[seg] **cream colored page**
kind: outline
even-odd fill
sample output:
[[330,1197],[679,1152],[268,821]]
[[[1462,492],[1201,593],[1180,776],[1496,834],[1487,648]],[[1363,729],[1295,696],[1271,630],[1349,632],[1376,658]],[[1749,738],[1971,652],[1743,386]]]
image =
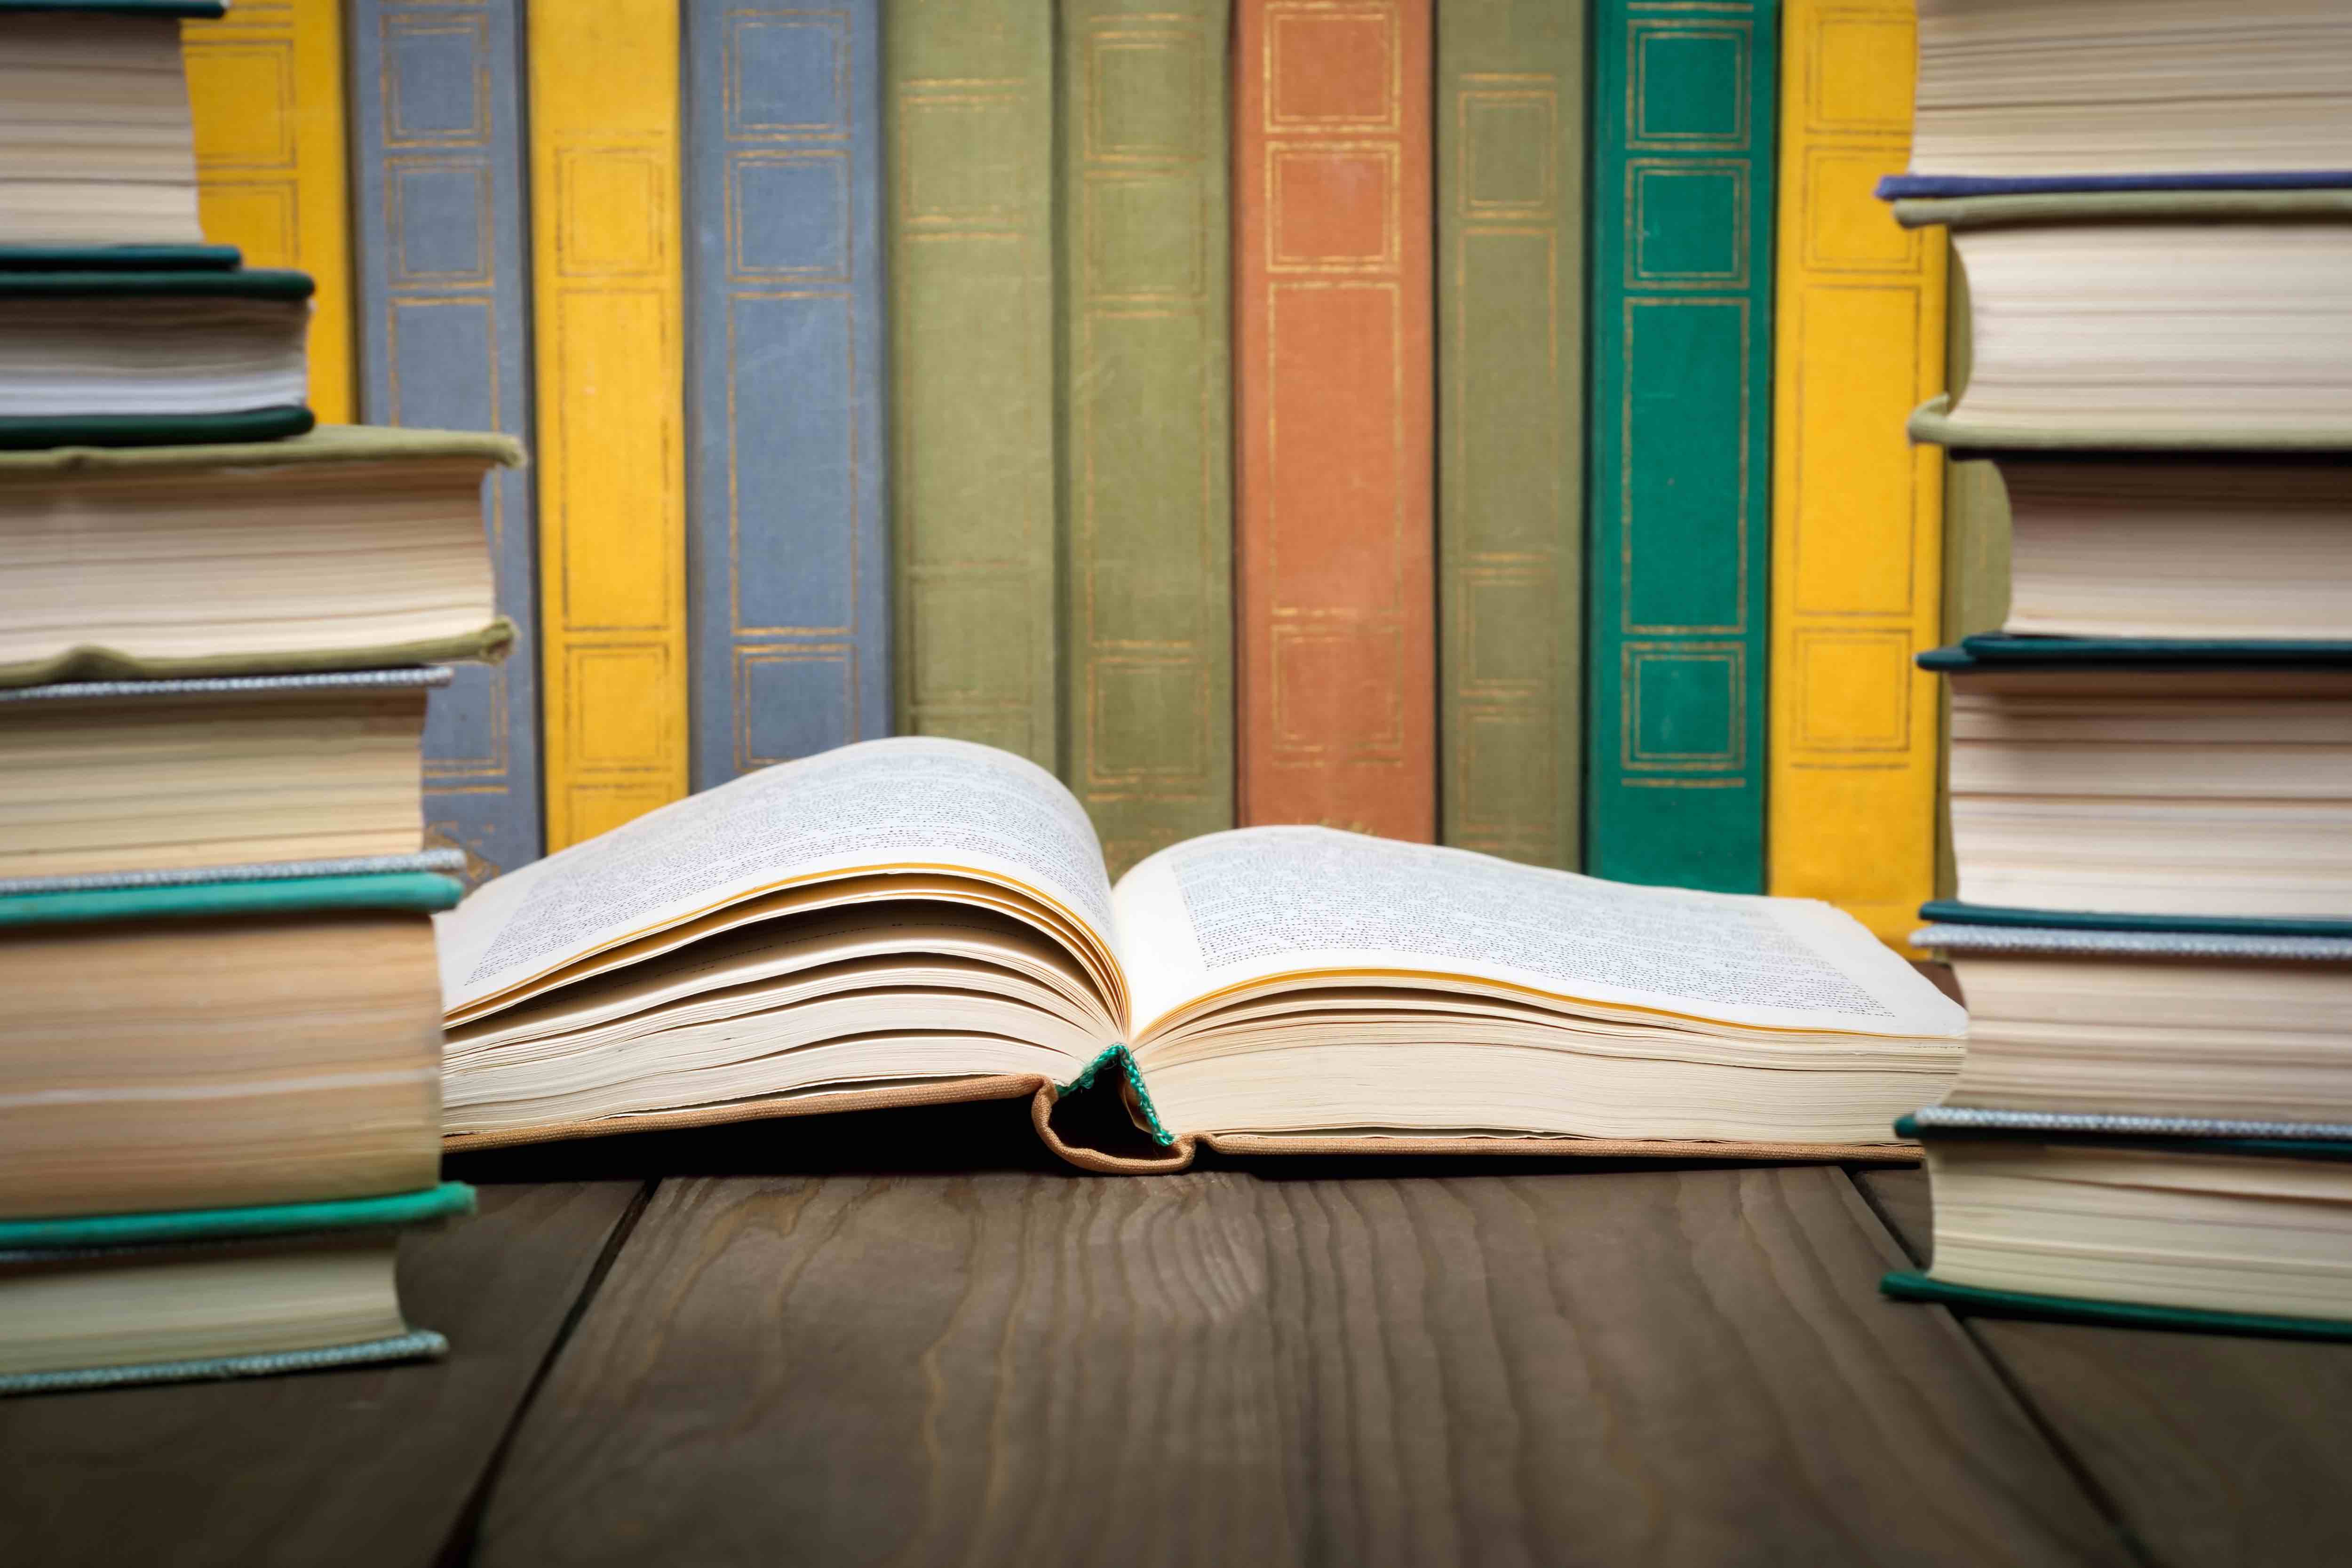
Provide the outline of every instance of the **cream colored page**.
[[774,886],[836,873],[947,866],[1034,890],[1060,905],[1110,947],[1110,892],[1097,840],[1082,807],[1050,773],[1008,752],[957,740],[904,737],[864,742],[755,773],[672,805],[490,883],[436,920],[445,1010],[454,1010],[629,937]]
[[1160,852],[1131,870],[1114,891],[1123,961],[1134,998],[1133,1041],[1177,1006],[1243,983],[1300,972],[1334,970],[1464,974],[1557,995],[1659,1010],[1756,1026],[1904,1036],[1959,1037],[1966,1014],[1846,914],[1812,900],[1723,895],[1620,884],[1455,849],[1389,841],[1317,826],[1249,828],[1203,837]]

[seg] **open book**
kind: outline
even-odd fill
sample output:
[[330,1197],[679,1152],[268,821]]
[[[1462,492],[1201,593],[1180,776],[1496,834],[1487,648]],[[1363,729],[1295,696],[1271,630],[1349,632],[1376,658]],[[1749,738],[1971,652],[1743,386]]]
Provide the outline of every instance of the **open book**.
[[[1111,886],[1087,816],[1062,784],[1025,760],[966,742],[906,737],[866,742],[739,778],[494,881],[438,919],[446,1011],[445,1129],[452,1148],[873,1106],[1031,1095],[1038,1132],[1072,1161],[1097,1170],[1181,1167],[1201,1144],[1245,1152],[1412,1151],[1912,1158],[1888,1131],[1896,1116],[1939,1100],[1960,1063],[1964,1013],[1852,919],[1821,903],[1626,886],[1460,851],[1298,826],[1216,833],[1160,850]],[[1055,1097],[1105,1070],[1150,1140],[1139,1156],[1068,1143],[1052,1123]]]

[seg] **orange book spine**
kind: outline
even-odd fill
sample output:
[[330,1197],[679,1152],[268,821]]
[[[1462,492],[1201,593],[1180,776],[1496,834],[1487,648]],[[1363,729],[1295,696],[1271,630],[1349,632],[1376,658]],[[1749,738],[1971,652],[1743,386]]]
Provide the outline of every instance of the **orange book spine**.
[[1436,827],[1430,0],[1241,0],[1237,6],[1234,201],[1236,417],[1239,428],[1237,555],[1239,816],[1244,824],[1308,822],[1428,842]]

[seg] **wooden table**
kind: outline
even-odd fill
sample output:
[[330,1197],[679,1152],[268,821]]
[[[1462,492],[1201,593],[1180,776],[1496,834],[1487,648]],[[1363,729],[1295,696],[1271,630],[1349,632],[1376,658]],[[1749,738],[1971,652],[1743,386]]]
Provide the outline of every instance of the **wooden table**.
[[1151,1563],[2323,1563],[2352,1561],[2352,1348],[1973,1320],[1878,1298],[1876,1277],[1926,1246],[1924,1179],[1828,1167],[1256,1163],[1150,1179],[1089,1178],[1050,1164],[1013,1102],[478,1155],[454,1174],[482,1184],[481,1215],[405,1245],[402,1283],[413,1321],[447,1332],[455,1353],[439,1365],[0,1402],[0,1561],[11,1564]]

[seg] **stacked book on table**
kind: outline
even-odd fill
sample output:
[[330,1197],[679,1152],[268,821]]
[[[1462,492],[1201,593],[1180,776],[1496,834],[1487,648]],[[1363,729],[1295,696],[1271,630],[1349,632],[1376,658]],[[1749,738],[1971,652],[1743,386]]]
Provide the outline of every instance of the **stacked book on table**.
[[1965,1065],[1949,1100],[1900,1124],[1925,1142],[1936,1210],[1932,1269],[1888,1278],[1889,1293],[2036,1315],[2352,1339],[2352,11],[2291,0],[2256,0],[2217,26],[2209,8],[1924,0],[1913,171],[1881,186],[1906,226],[1946,226],[1967,279],[1977,342],[1969,384],[1913,416],[1913,437],[1995,462],[2013,515],[2011,608],[2003,628],[1921,657],[1951,685],[1950,812],[1958,898],[1927,905],[1920,941],[1952,961],[1972,1013]]
[[496,615],[479,501],[485,474],[520,457],[504,437],[313,426],[304,395],[308,278],[242,268],[236,252],[201,244],[177,17],[192,6],[0,10],[0,134],[13,148],[0,178],[0,1394],[435,1355],[446,1346],[403,1319],[393,1268],[400,1229],[469,1208],[468,1190],[438,1183],[440,1005],[431,914],[457,902],[458,852],[425,850],[419,751],[428,693],[450,678],[434,660],[496,656],[512,635]]

